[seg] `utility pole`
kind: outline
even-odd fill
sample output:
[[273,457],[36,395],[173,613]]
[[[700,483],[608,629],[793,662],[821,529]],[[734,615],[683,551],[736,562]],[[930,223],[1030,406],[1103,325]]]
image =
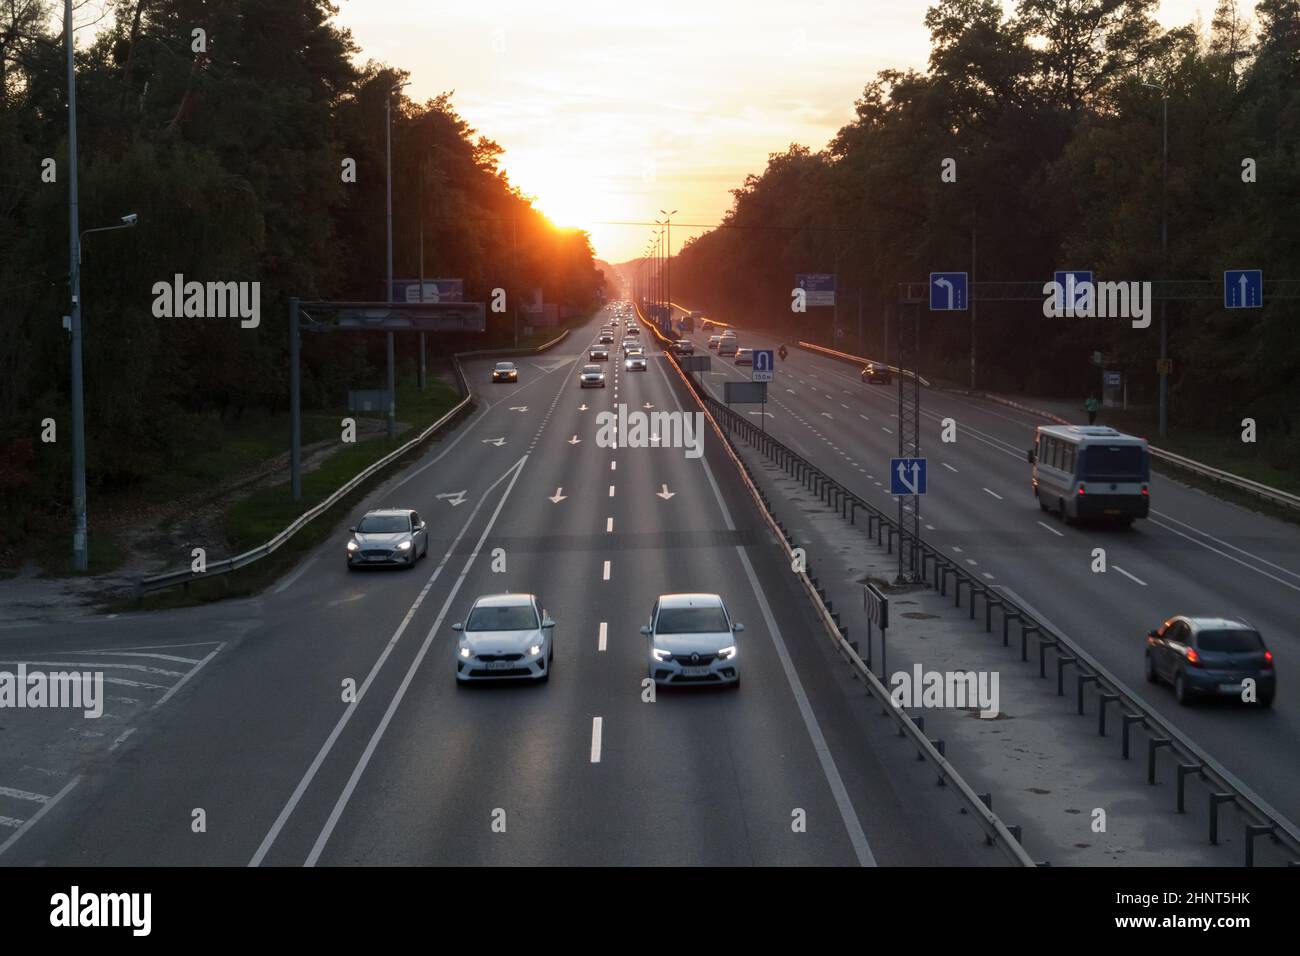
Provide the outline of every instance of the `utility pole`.
[[[976,357],[977,349],[977,299],[972,295],[969,300],[970,313],[970,387],[973,392],[977,387],[977,361]],[[971,263],[970,282],[974,283],[976,279],[976,214],[974,204],[971,208]]]
[[[419,200],[419,273],[418,277],[419,287],[419,300],[424,303],[424,243],[423,220],[423,191],[424,165],[422,161],[419,168],[418,194]],[[420,331],[419,339],[418,388],[422,392],[426,389],[426,332]]]
[[74,568],[81,573],[88,569],[88,544],[85,455],[81,304],[80,299],[80,255],[77,134],[72,0],[65,0],[64,16],[67,68],[69,131],[68,137],[70,230],[69,237],[71,304],[70,328],[71,338],[71,407],[73,452]]
[[[386,193],[387,231],[387,280],[385,292],[385,301],[392,304],[393,275],[392,188],[391,147],[391,100],[396,88],[390,88],[386,93],[386,160],[387,170]],[[395,436],[395,333],[391,330],[386,333],[387,387],[388,393],[387,436],[391,441]]]
[[[1162,95],[1162,153],[1161,176],[1161,279],[1168,277],[1167,182],[1168,158],[1168,91],[1166,86],[1144,82],[1141,86],[1160,91]],[[1168,348],[1167,303],[1162,297],[1161,304],[1159,383],[1159,434],[1162,438],[1167,434],[1168,416]]]

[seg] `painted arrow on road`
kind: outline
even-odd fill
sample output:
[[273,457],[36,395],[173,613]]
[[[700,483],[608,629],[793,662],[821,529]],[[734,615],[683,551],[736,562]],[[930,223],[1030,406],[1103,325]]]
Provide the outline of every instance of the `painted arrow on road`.
[[501,447],[507,442],[502,436],[494,439],[483,439],[481,443],[492,444],[497,447]]
[[579,406],[578,410],[580,411],[584,411],[588,410],[589,406],[588,406],[584,403]]
[[528,410],[528,406],[510,406],[509,410],[521,412],[525,412]]
[[555,495],[548,497],[552,502],[558,504],[561,500],[566,500],[567,496],[562,495],[562,487],[557,487]]
[[444,493],[436,495],[437,499],[448,499],[450,504],[454,507],[465,503],[466,489],[455,493]]
[[655,495],[664,499],[664,500],[668,500],[676,494],[669,491],[665,482],[661,486],[662,490]]
[[646,402],[642,407],[645,409],[651,409],[655,407],[653,404]]
[[575,434],[568,442],[569,444],[574,445],[581,442],[582,440],[578,438]]

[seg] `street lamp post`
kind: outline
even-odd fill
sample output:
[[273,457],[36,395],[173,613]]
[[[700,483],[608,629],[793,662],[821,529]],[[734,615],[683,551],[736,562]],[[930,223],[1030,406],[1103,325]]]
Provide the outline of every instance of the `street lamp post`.
[[[1167,278],[1168,266],[1167,191],[1168,147],[1168,91],[1165,86],[1143,82],[1144,87],[1160,91],[1162,95],[1162,137],[1161,242],[1162,264],[1161,278]],[[1159,388],[1159,435],[1163,437],[1167,434],[1168,414],[1168,350],[1167,301],[1161,298]]]
[[665,296],[667,304],[669,322],[671,327],[672,306],[671,291],[671,216],[676,214],[678,210],[666,211],[661,209],[659,213],[665,215],[667,251],[665,262]]
[[[384,300],[389,303],[393,303],[393,248],[392,203],[391,130],[391,101],[394,93],[398,93],[405,84],[396,84],[386,92],[386,165],[387,169],[386,184],[387,254],[387,281]],[[387,436],[391,441],[395,436],[395,333],[389,330],[386,337],[387,387],[388,393]]]

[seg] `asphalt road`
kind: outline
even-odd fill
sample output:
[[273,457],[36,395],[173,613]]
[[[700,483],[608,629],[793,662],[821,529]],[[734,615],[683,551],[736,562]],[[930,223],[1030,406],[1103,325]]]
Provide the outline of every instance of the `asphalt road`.
[[[1151,517],[1127,530],[1103,526],[1067,526],[1035,505],[1025,453],[1042,418],[965,395],[922,389],[922,449],[928,460],[928,491],[922,503],[923,535],[992,583],[1005,589],[1090,653],[1152,707],[1284,815],[1300,819],[1300,711],[1300,634],[1295,627],[1300,601],[1300,527],[1273,519],[1153,473],[1151,483]],[[888,459],[898,454],[897,385],[864,385],[851,365],[792,347],[787,360],[778,363],[765,419],[767,430],[865,499],[897,511],[889,493]],[[1261,631],[1275,656],[1280,691],[1270,711],[1226,701],[1180,707],[1168,685],[1147,685],[1142,674],[1145,633],[1176,613],[1243,616]],[[749,379],[751,370],[706,350],[707,331],[691,335],[699,354],[714,355],[708,385],[721,399],[723,381]],[[777,339],[740,330],[740,346],[777,347]],[[939,424],[947,417],[957,421],[957,442],[942,443]],[[1095,548],[1105,548],[1108,572],[1091,571]],[[758,406],[737,408],[757,417]]]
[[[646,372],[628,373],[611,360],[608,388],[579,390],[575,376],[599,323],[595,320],[551,353],[521,360],[519,384],[489,386],[486,360],[466,366],[482,400],[474,416],[358,507],[414,507],[433,529],[429,556],[412,570],[348,572],[342,527],[280,582],[253,600],[2,635],[6,660],[37,660],[55,652],[112,661],[124,653],[185,658],[167,667],[186,681],[175,693],[116,707],[112,725],[94,725],[98,748],[48,768],[50,745],[0,765],[0,864],[131,865],[546,864],[915,865],[1001,862],[955,823],[953,804],[934,786],[911,790],[861,733],[861,712],[792,575],[711,434],[702,459],[667,446],[600,448],[594,416],[622,401],[631,410],[676,410],[681,396],[653,352]],[[638,632],[660,592],[716,590],[747,629],[739,638],[743,687],[666,692],[644,702],[649,646]],[[557,622],[555,673],[547,685],[456,687],[452,630],[476,595],[510,590],[537,592]],[[33,735],[83,732],[90,722],[46,711],[28,713]]]

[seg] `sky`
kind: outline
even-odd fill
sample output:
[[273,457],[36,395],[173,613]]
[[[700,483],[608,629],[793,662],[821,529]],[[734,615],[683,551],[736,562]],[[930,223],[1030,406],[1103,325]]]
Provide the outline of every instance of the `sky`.
[[[363,51],[359,60],[373,59],[411,72],[407,96],[420,101],[454,89],[453,104],[466,121],[506,149],[501,163],[509,176],[557,225],[587,228],[598,256],[615,263],[641,255],[657,221],[675,209],[672,248],[720,220],[747,174],[761,172],[769,155],[797,142],[819,150],[853,117],[854,103],[871,77],[885,68],[925,70],[929,37],[922,20],[931,0],[660,0],[650,5],[613,0],[500,0],[437,4],[424,0],[338,0],[340,25],[349,28]],[[1166,27],[1211,18],[1215,0],[1162,0],[1159,18]]]

